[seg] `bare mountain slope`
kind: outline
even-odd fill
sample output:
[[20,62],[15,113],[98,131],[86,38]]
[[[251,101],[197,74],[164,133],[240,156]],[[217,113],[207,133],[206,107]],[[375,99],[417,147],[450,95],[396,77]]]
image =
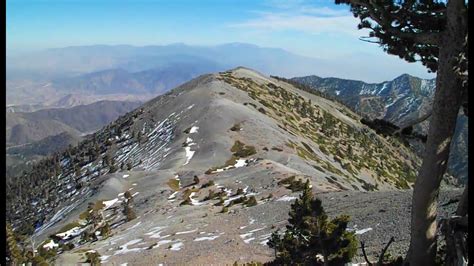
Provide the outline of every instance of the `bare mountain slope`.
[[[57,260],[58,264],[76,263],[78,258],[75,254],[92,249],[103,255],[102,259],[105,264],[127,263],[137,265],[156,263],[230,264],[235,261],[268,260],[272,253],[265,244],[274,228],[284,226],[290,202],[296,198],[303,182],[309,179],[316,194],[340,191],[389,191],[410,188],[420,162],[416,156],[397,141],[384,139],[359,122],[360,118],[342,105],[298,89],[287,83],[266,76],[249,69],[240,67],[230,71],[200,76],[128,113],[90,136],[76,146],[35,166],[33,170],[9,185],[7,217],[18,230],[28,230],[28,224],[36,227],[35,238],[37,242],[71,244],[76,247],[67,253],[62,245],[57,248],[63,253]],[[111,237],[105,238],[99,229],[87,217],[88,203],[96,203],[93,208],[101,213],[111,229]],[[129,223],[122,211],[126,190],[134,197],[133,205],[137,218]],[[80,234],[91,231],[99,241],[81,240]],[[35,185],[25,189],[27,183]]]
[[[372,119],[375,118],[384,119],[402,127],[412,121],[423,116],[430,111],[435,89],[435,79],[422,79],[405,74],[390,81],[379,83],[367,83],[359,81],[335,78],[322,78],[315,76],[298,77],[292,78],[292,80],[310,87],[315,90],[325,93],[339,100],[357,112]],[[460,112],[457,123],[454,139],[448,164],[448,171],[463,182],[467,182],[468,172],[468,157],[467,148],[468,122],[466,117]],[[415,127],[416,130],[424,134],[428,132],[429,120],[427,120]],[[421,155],[423,149],[422,145],[419,144],[414,147]]]

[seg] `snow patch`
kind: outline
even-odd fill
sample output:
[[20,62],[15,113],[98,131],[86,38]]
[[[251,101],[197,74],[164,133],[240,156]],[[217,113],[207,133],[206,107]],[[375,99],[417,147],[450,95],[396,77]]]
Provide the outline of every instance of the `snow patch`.
[[79,227],[75,227],[71,229],[61,233],[55,235],[63,239],[69,239],[76,236],[81,234],[83,230]]
[[282,197],[276,200],[277,201],[291,201],[296,199],[296,197],[290,196],[285,195],[285,196]]
[[197,193],[193,192],[189,195],[189,198],[191,202],[192,205],[197,206],[203,205],[207,203],[204,202],[198,202],[200,201],[193,198],[193,196]]
[[254,237],[246,239],[243,241],[247,244],[251,242],[251,241],[255,239]]
[[175,192],[171,194],[168,198],[168,200],[170,200],[175,199],[177,194],[179,191],[175,191]]
[[360,230],[356,230],[355,233],[357,235],[363,234],[367,232],[372,230],[373,229],[369,227],[369,228],[362,229]]
[[236,168],[242,167],[247,165],[246,160],[244,159],[238,159],[234,165],[235,169]]
[[108,201],[103,201],[104,206],[105,205],[104,209],[108,209],[109,208],[113,205],[118,201],[118,198],[113,199]]
[[43,248],[48,249],[50,249],[55,248],[59,246],[60,245],[56,243],[52,240],[49,240],[51,241],[43,245]]
[[242,234],[239,236],[243,239],[244,239],[254,234],[252,233],[245,233],[247,234]]
[[198,126],[192,126],[189,132],[190,134],[195,133],[197,133],[199,128]]
[[192,151],[190,147],[185,147],[186,162],[182,165],[187,165],[190,161],[194,155],[195,151]]
[[196,229],[188,231],[177,232],[176,235],[186,234],[190,233],[195,232],[198,230]]
[[194,241],[202,241],[206,240],[210,241],[215,239],[219,237],[223,234],[225,233],[221,233],[221,234],[215,236],[205,237],[200,237],[193,240]]
[[170,249],[170,250],[177,251],[178,251],[185,245],[181,242],[176,243],[172,244],[172,245]]
[[260,231],[266,228],[265,226],[263,227],[249,231],[249,233],[253,233],[259,231]]

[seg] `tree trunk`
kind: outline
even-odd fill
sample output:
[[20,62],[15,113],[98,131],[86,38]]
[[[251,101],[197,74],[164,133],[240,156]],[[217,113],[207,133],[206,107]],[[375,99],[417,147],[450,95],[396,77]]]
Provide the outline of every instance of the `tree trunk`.
[[451,141],[454,133],[457,117],[462,101],[461,80],[453,68],[457,63],[456,58],[463,49],[463,43],[467,27],[465,20],[467,16],[464,0],[449,0],[447,4],[447,25],[442,34],[441,41],[439,48],[438,66],[436,82],[436,90],[433,105],[433,112],[431,117],[427,141],[424,153],[423,162],[416,180],[412,200],[411,225],[411,239],[407,259],[408,265],[434,265],[437,247],[436,240],[436,232],[437,226],[436,221],[438,198],[440,183],[447,167]]
[[457,207],[456,214],[460,216],[464,216],[467,215],[468,211],[468,184],[466,184],[462,195]]

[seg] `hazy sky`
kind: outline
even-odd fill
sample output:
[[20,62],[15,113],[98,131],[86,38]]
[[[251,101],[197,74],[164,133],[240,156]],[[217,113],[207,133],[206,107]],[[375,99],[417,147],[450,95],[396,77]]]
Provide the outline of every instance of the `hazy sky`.
[[349,63],[358,64],[365,68],[385,68],[395,76],[402,73],[407,73],[426,78],[433,78],[420,63],[409,64],[394,56],[385,54],[379,46],[358,40],[360,36],[366,36],[368,32],[357,30],[358,19],[354,18],[346,6],[339,6],[328,0],[261,0],[137,0],[7,0],[7,52],[14,53],[56,47],[101,44],[159,45],[180,42],[188,44],[213,45],[231,42],[245,42],[267,47],[278,47],[301,55],[338,60],[345,60]]

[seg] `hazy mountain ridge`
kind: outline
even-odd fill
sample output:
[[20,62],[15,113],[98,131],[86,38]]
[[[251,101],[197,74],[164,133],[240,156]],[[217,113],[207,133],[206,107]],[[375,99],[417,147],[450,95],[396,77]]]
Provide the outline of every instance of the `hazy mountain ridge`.
[[38,161],[46,156],[62,150],[70,145],[75,145],[81,140],[83,135],[90,133],[96,130],[125,113],[140,105],[141,102],[100,101],[87,105],[81,105],[70,108],[60,108],[48,109],[43,106],[39,107],[41,110],[27,113],[23,112],[14,112],[14,109],[6,113],[6,143],[7,147],[6,151],[7,161],[6,175],[9,179],[17,176],[29,168],[33,162]]
[[[408,122],[425,114],[430,110],[435,88],[435,79],[426,80],[411,76],[407,74],[403,74],[393,80],[380,83],[371,84],[360,81],[348,80],[336,78],[321,78],[317,76],[297,77],[291,79],[299,82],[338,99],[350,107],[357,112],[372,119],[377,118],[389,121],[397,125],[402,126]],[[458,122],[448,165],[448,170],[463,181],[467,180],[467,142],[468,122],[461,113],[458,118]],[[414,128],[426,135],[428,128],[428,121],[425,121]]]
[[138,72],[130,72],[123,69],[110,69],[86,74],[76,77],[53,80],[51,86],[57,90],[62,92],[77,93],[82,92],[95,95],[118,94],[138,94],[159,95],[203,73],[217,71],[219,67],[207,66],[203,63],[200,64],[183,64],[169,65],[164,68],[150,69]]
[[48,136],[56,135],[62,132],[68,132],[76,136],[96,130],[128,111],[140,105],[140,102],[101,101],[92,104],[76,106],[71,108],[62,108],[44,109],[33,112],[25,113],[19,112],[7,113],[6,120],[6,128],[7,146],[18,145],[40,140]]

